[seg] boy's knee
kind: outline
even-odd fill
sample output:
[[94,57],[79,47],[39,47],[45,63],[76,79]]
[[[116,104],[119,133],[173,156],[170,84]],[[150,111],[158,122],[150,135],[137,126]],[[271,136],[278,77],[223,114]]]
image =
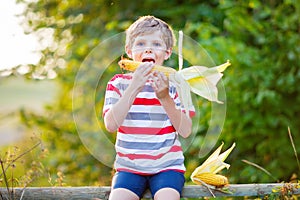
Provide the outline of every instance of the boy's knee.
[[110,194],[109,199],[110,200],[121,200],[119,199],[128,200],[139,200],[139,197],[133,192],[127,189],[123,188],[115,188],[117,189],[113,189]]
[[163,188],[159,190],[155,193],[154,198],[154,200],[166,200],[164,199],[173,200],[180,200],[180,195],[178,191],[172,188]]

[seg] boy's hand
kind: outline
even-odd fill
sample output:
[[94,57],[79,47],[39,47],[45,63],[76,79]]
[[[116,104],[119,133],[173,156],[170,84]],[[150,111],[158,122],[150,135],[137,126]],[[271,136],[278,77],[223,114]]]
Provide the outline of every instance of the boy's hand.
[[153,74],[153,81],[152,86],[155,92],[158,99],[162,99],[168,96],[169,96],[169,82],[167,77],[161,72],[159,72],[155,71]]
[[133,87],[138,89],[138,91],[141,91],[145,84],[147,80],[151,77],[152,77],[152,73],[151,71],[154,66],[155,65],[151,62],[144,62],[139,66],[133,74],[131,85]]

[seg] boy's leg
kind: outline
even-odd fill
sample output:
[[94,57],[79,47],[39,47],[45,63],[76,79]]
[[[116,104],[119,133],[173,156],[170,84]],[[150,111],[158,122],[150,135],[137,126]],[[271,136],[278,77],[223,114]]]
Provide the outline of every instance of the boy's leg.
[[140,199],[136,194],[131,191],[127,189],[122,188],[118,188],[116,189],[112,189],[111,194],[110,192],[109,200],[121,200],[119,199],[126,200],[138,200]]
[[164,199],[173,200],[179,200],[180,198],[181,192],[184,185],[185,180],[184,175],[183,173],[171,170],[167,171],[164,171],[152,176],[149,180],[150,190],[155,200],[160,200]]
[[155,193],[154,198],[154,200],[167,200],[165,199],[172,200],[180,200],[180,195],[178,191],[172,188],[164,188],[159,190]]
[[147,187],[147,181],[145,177],[140,175],[127,172],[117,172],[114,176],[112,182],[112,188],[109,200],[137,200],[141,198],[143,194]]

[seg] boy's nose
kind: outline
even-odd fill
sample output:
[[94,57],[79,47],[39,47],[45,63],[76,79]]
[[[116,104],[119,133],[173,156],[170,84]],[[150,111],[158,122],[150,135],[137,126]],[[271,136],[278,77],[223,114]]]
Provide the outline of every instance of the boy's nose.
[[145,49],[145,53],[152,53],[152,49],[148,47]]

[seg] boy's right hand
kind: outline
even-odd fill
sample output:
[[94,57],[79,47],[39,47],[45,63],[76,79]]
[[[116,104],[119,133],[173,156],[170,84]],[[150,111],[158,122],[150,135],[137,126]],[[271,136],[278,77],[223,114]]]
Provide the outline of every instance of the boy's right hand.
[[138,90],[139,93],[143,88],[147,80],[151,77],[152,77],[153,73],[151,71],[154,66],[154,63],[150,62],[144,62],[137,68],[133,74],[132,80],[130,86]]

